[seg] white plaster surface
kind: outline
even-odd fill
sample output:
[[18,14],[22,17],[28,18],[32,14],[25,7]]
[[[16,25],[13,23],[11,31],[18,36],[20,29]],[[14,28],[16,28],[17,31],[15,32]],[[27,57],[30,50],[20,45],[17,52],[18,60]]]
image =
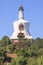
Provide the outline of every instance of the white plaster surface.
[[16,22],[15,20],[13,24],[14,30],[14,31],[11,36],[10,39],[18,39],[18,37],[17,36],[20,31],[19,29],[19,25],[21,22],[24,26],[24,27],[23,31],[20,32],[24,33],[25,37],[25,38],[30,39],[32,39],[32,37],[29,31],[30,22],[29,24],[29,22],[24,20],[24,14],[22,8],[21,10],[21,6],[20,8],[18,19],[19,18]]
[[11,37],[9,38],[12,39],[18,39],[17,34],[21,31],[19,29],[19,25],[21,22],[24,26],[24,27],[23,31],[20,32],[24,33],[25,37],[25,38],[30,39],[32,39],[32,37],[29,31],[29,26],[30,26],[29,22],[24,20],[25,19],[20,19],[18,20],[13,23],[14,31]]

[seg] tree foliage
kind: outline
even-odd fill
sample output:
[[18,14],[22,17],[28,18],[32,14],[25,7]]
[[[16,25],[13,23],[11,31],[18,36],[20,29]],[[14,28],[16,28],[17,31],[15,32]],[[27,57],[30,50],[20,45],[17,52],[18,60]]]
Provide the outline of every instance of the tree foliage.
[[7,64],[6,59],[8,59],[8,57],[6,55],[7,53],[10,54],[8,53],[12,54],[16,54],[18,56],[16,58],[12,58],[9,65],[43,65],[43,39],[39,38],[29,40],[27,39],[20,40],[19,39],[20,43],[16,45],[14,43],[13,45],[13,41],[12,43],[8,36],[4,36],[0,41],[0,65],[6,65]]

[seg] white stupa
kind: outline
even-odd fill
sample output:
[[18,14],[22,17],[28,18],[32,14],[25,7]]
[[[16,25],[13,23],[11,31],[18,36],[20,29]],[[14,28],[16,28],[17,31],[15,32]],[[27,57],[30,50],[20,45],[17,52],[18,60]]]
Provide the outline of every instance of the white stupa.
[[32,37],[29,31],[30,22],[29,24],[29,22],[24,20],[24,13],[23,12],[24,10],[22,6],[20,6],[19,9],[19,13],[18,20],[16,22],[15,20],[13,24],[14,30],[14,31],[11,37],[9,38],[13,40],[16,39],[18,39],[19,34],[23,33],[21,34],[25,36],[24,38],[28,39],[32,39]]

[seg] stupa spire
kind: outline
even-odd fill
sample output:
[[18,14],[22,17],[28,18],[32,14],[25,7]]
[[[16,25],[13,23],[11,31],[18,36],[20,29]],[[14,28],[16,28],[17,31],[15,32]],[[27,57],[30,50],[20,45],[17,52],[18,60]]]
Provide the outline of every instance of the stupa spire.
[[23,12],[24,10],[22,6],[20,6],[19,9],[19,19],[24,19],[24,13]]

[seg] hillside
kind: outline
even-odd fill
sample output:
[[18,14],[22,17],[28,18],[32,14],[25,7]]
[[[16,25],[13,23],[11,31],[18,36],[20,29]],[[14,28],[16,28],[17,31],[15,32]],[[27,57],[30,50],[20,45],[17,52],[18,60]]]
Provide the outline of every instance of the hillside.
[[[0,65],[7,65],[5,64],[14,65],[43,65],[43,39],[39,38],[28,40],[30,39],[23,39],[19,40],[19,44],[15,45],[17,44],[12,43],[10,39],[9,40],[8,36],[4,36],[0,41]],[[13,57],[15,58],[9,57],[11,56],[7,56],[7,54],[14,54],[12,55],[17,54]]]

